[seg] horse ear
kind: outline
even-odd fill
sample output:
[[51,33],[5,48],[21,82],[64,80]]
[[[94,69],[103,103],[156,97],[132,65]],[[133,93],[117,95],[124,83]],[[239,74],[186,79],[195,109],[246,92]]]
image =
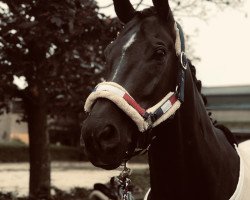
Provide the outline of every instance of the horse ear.
[[168,0],[152,0],[153,2],[153,4],[157,12],[162,18],[167,20],[169,16],[170,11],[171,12]]
[[129,0],[113,0],[114,4],[115,11],[117,15],[121,22],[126,23],[130,21],[135,15],[135,11],[136,12]]

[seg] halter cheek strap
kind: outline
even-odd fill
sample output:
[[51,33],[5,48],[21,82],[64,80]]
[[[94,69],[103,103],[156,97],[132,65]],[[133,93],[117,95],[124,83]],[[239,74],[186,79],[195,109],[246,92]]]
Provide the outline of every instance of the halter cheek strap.
[[90,112],[93,105],[95,101],[99,98],[104,98],[108,99],[114,103],[130,117],[135,123],[137,125],[140,132],[144,132],[151,128],[156,126],[170,118],[179,108],[184,100],[185,74],[187,67],[187,60],[184,52],[185,50],[183,31],[178,23],[175,24],[176,34],[176,42],[175,46],[176,50],[176,53],[180,60],[179,64],[177,85],[175,92],[170,92],[160,101],[155,105],[150,108],[146,109],[140,106],[132,96],[120,85],[114,82],[103,82],[97,85],[94,90],[89,96],[86,101],[84,107],[86,112]]

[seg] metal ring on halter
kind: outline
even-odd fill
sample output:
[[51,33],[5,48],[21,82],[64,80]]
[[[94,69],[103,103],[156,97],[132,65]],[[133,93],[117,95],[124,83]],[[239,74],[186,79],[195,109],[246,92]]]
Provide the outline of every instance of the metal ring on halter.
[[182,67],[186,70],[188,65],[187,59],[185,54],[186,53],[182,51],[180,55],[180,59]]

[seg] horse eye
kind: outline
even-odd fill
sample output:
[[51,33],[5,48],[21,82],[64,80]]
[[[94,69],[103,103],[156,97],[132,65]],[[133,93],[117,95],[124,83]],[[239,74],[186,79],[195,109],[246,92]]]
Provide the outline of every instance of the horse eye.
[[160,58],[164,57],[166,55],[166,51],[163,49],[157,49],[155,53],[155,57]]

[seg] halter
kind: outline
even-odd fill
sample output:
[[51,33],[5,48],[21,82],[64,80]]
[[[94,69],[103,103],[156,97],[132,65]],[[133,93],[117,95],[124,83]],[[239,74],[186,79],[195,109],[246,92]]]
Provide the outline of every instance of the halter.
[[95,101],[99,98],[104,98],[108,99],[114,103],[130,117],[135,123],[137,125],[140,132],[145,132],[149,130],[163,122],[169,119],[180,107],[184,100],[185,76],[185,72],[188,66],[187,59],[185,55],[185,46],[184,35],[181,27],[176,21],[175,25],[176,35],[176,40],[175,45],[176,53],[179,59],[178,76],[177,82],[176,91],[170,92],[160,101],[155,105],[150,108],[146,109],[140,106],[132,96],[120,85],[114,82],[103,82],[98,84],[93,91],[88,97],[85,103],[84,107],[86,112],[90,112]]

